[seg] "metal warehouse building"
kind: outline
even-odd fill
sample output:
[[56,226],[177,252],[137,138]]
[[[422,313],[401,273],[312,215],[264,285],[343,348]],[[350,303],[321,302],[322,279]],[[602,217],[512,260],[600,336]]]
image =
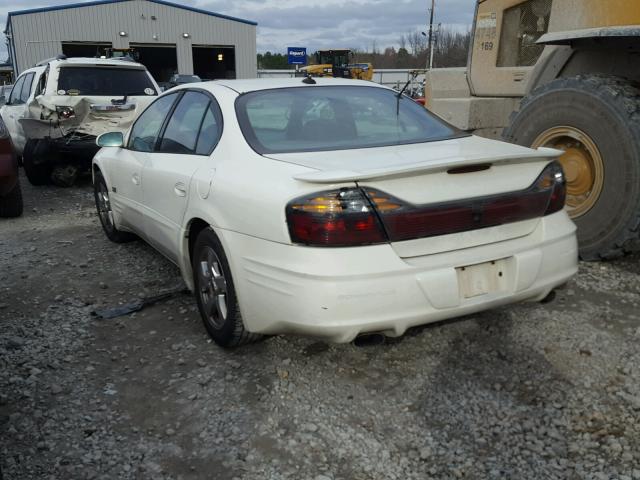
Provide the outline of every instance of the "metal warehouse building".
[[144,64],[159,82],[166,81],[174,73],[199,75],[202,79],[229,78],[251,78],[257,76],[256,53],[256,23],[251,21],[159,0],[105,0],[11,12],[8,16],[6,31],[10,56],[16,75],[39,62],[63,53],[68,56],[100,56],[107,48],[120,49],[133,48],[140,62]]

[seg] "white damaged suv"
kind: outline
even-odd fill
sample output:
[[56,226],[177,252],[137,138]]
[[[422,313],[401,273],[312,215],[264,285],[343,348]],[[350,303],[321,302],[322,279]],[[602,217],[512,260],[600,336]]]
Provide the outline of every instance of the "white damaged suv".
[[52,182],[62,186],[70,186],[82,170],[89,171],[92,158],[98,149],[95,142],[97,136],[108,131],[126,131],[136,117],[159,93],[158,85],[143,65],[124,59],[68,58],[60,56],[55,59],[44,61],[22,73],[16,81],[5,105],[0,109],[0,113],[9,131],[18,154],[22,156],[26,175],[32,184],[40,185]]

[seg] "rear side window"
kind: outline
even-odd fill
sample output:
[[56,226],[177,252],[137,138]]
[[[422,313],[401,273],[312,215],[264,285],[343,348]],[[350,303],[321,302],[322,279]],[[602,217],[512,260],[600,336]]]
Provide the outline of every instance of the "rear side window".
[[48,76],[49,71],[49,67],[48,66],[44,72],[43,72],[39,78],[38,83],[36,87],[35,96],[39,95],[44,94],[46,87]]
[[23,87],[25,76],[23,75],[17,80],[11,91],[9,99],[9,103],[14,105],[22,103],[20,99],[22,87]]
[[129,95],[157,95],[155,88],[146,70],[140,69],[109,67],[68,67],[60,67],[57,92],[64,91],[66,95],[120,96]]
[[201,93],[188,91],[182,97],[173,112],[161,140],[159,151],[166,153],[176,153],[191,154],[195,153],[199,134],[201,126],[210,102],[209,97]]
[[31,87],[33,82],[34,74],[35,73],[30,73],[25,76],[25,78],[24,83],[22,88],[20,97],[21,103],[25,103],[28,101],[31,91]]
[[132,128],[128,144],[128,148],[132,150],[144,152],[152,152],[156,144],[160,130],[164,124],[165,120],[175,101],[178,96],[177,92],[159,98],[148,107],[140,116],[136,121]]
[[221,116],[217,107],[213,102],[209,107],[205,115],[198,140],[196,149],[196,153],[202,155],[210,155],[217,144],[220,138],[222,130],[222,125]]
[[458,137],[465,134],[446,123],[406,96],[398,96],[397,92],[377,87],[347,86],[317,86],[313,87],[297,87],[257,91],[242,95],[236,100],[236,110],[244,136],[257,153],[279,153],[349,149],[419,143]]

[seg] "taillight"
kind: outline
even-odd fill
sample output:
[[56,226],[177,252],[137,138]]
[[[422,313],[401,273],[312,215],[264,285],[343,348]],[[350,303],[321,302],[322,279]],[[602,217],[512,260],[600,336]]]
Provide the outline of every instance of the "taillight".
[[489,196],[425,205],[412,205],[377,190],[365,188],[365,193],[378,212],[390,241],[395,242],[463,232],[527,220],[555,213],[564,207],[565,195],[565,182],[561,167],[556,161],[548,165],[532,185],[524,190]]
[[346,188],[317,193],[295,199],[287,205],[286,215],[292,242],[312,246],[341,247],[403,241],[469,231],[537,218],[560,211],[564,206],[566,195],[566,184],[560,163],[554,162],[547,166],[532,185],[525,190],[435,204],[419,205],[410,204],[378,190],[370,188]]
[[546,216],[564,209],[566,198],[566,180],[561,165],[557,162],[553,162],[545,169],[538,180],[539,187],[545,189],[551,189],[551,194],[549,204],[545,213]]
[[332,247],[342,247],[383,243],[388,241],[378,218],[369,201],[358,188],[343,188],[338,190],[325,191],[297,198],[290,202],[286,208],[287,221],[292,242],[311,246]]
[[59,118],[65,120],[70,119],[75,117],[75,112],[73,108],[68,106],[57,106],[56,109]]

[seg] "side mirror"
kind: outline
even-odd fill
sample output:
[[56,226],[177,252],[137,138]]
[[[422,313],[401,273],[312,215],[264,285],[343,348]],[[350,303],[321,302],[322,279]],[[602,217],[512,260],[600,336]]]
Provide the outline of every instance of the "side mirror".
[[96,140],[96,144],[101,147],[123,147],[124,143],[124,137],[122,132],[109,132],[99,135]]

